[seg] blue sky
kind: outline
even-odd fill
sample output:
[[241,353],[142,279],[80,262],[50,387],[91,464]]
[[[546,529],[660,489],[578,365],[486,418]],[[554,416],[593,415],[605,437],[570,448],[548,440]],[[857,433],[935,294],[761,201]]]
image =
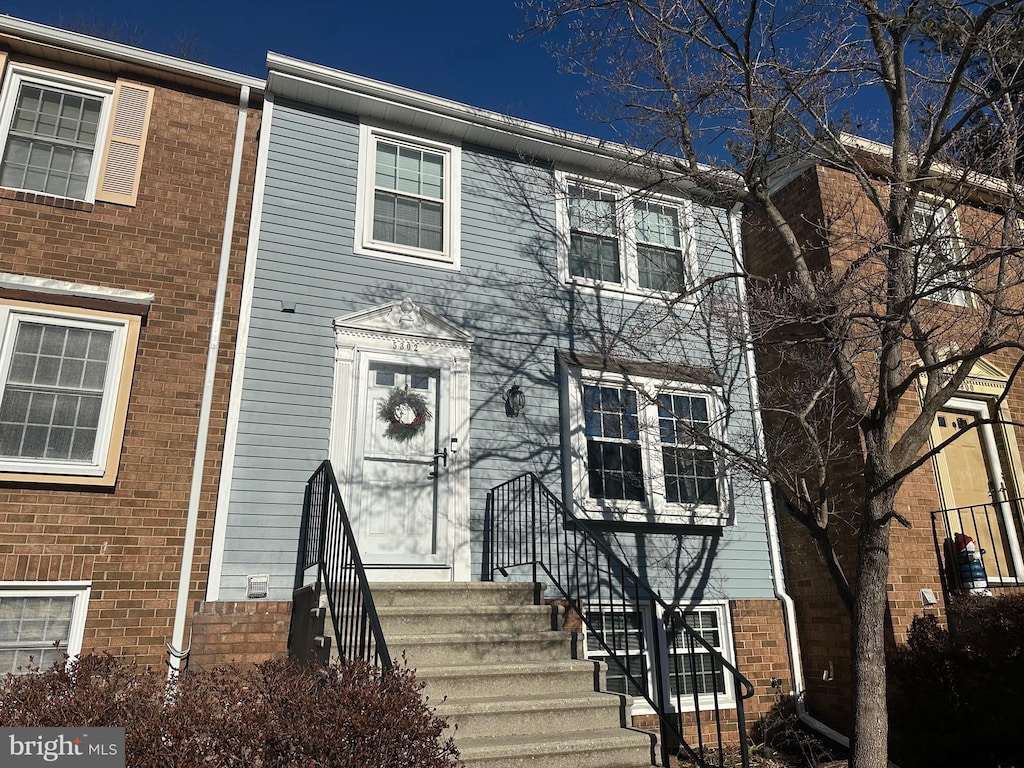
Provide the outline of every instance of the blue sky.
[[0,13],[61,27],[115,29],[141,39],[140,48],[173,53],[183,38],[193,42],[200,59],[212,65],[251,75],[265,76],[265,55],[268,50],[561,128],[611,138],[609,129],[581,117],[576,93],[586,87],[584,80],[560,74],[556,62],[539,40],[516,42],[510,37],[524,28],[524,18],[513,0],[381,0],[366,2],[347,0],[292,0],[286,3],[263,0],[182,0],[157,3],[151,0],[0,0]]

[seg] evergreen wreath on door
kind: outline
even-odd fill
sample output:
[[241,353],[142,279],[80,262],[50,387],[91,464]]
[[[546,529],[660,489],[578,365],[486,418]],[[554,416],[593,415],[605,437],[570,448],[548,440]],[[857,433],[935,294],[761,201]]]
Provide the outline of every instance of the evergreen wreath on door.
[[423,432],[432,416],[426,399],[423,395],[405,388],[395,387],[390,390],[388,398],[378,406],[378,418],[387,425],[385,436],[399,442],[405,442]]

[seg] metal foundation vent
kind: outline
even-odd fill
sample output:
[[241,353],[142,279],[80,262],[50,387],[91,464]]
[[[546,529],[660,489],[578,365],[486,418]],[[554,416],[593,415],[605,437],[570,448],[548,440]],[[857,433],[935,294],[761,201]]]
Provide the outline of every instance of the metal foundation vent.
[[269,575],[264,574],[260,575],[251,575],[247,577],[247,591],[246,595],[248,599],[266,598],[268,594],[269,582]]

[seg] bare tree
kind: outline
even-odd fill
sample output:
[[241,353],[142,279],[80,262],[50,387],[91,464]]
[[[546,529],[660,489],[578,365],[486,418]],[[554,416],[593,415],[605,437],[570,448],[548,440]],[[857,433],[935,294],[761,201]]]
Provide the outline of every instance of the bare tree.
[[[852,622],[853,728],[851,767],[885,767],[888,741],[884,631],[892,523],[908,524],[894,504],[904,480],[944,446],[929,444],[930,425],[984,355],[1020,348],[1021,262],[1017,178],[1022,75],[1018,28],[1020,2],[834,0],[826,3],[717,0],[535,0],[527,4],[533,31],[569,30],[570,42],[559,51],[569,69],[589,76],[597,114],[614,126],[624,142],[649,151],[656,184],[697,186],[718,201],[744,206],[747,232],[771,244],[778,269],[763,277],[743,274],[765,385],[762,402],[773,437],[766,457],[731,455],[771,481],[788,512],[801,523],[823,557]],[[852,191],[817,222],[779,196],[787,181],[817,162],[852,180]],[[841,513],[853,532],[855,553],[845,560],[835,528]],[[952,211],[963,211],[961,231],[951,233],[948,222]],[[861,470],[852,477],[844,460],[855,453]],[[693,331],[693,312],[677,320]]]

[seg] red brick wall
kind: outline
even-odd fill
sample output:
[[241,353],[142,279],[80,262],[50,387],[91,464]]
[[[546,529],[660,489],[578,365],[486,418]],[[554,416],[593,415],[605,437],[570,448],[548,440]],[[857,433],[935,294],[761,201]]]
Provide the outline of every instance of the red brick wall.
[[[7,195],[0,197],[0,261],[7,272],[155,293],[155,299],[141,332],[116,488],[84,489],[0,484],[0,580],[92,580],[83,650],[136,654],[147,664],[164,659],[171,634],[224,222],[237,115],[237,99],[186,91],[139,79],[156,87],[137,207],[99,203],[66,208]],[[192,601],[204,595],[238,312],[260,117],[259,109],[250,109],[232,249],[232,261],[217,372],[191,591]]]
[[256,663],[270,659],[286,656],[292,605],[290,601],[253,601],[234,602],[226,601],[201,602],[196,605],[192,625],[190,668],[199,669],[231,663]]
[[[804,529],[786,514],[779,504],[780,522],[788,587],[796,602],[809,712],[842,731],[847,731],[851,714],[849,696],[851,687],[849,618],[821,558]],[[929,460],[905,481],[896,501],[896,510],[909,521],[911,529],[893,523],[887,633],[890,647],[905,641],[912,619],[924,613],[944,614],[944,598],[930,514],[941,507],[933,463]],[[822,259],[811,266],[841,269],[865,251],[879,226],[879,218],[852,177],[833,169],[817,167],[794,181],[778,199],[796,223],[797,236],[809,242]],[[831,522],[831,534],[848,577],[855,581],[855,514],[862,471],[856,434],[850,434],[848,459],[834,467],[836,483],[848,487]],[[755,273],[772,274],[785,270],[781,239],[750,223],[744,229],[747,256]],[[965,243],[982,245],[997,229],[997,216],[965,205],[957,211]],[[907,392],[896,430],[899,434],[918,412],[917,391]],[[1024,409],[1024,384],[1014,384],[1006,403],[1015,421]],[[1012,371],[1020,355],[1009,351],[988,356],[987,360],[1007,372]],[[949,323],[945,332],[963,335],[973,321],[968,309],[954,323]],[[921,589],[932,589],[939,601],[935,607],[922,606]],[[828,251],[819,247],[824,233],[818,227],[828,221]],[[1008,493],[1020,496],[1021,479],[1007,478],[1017,484]],[[868,284],[875,276],[865,270],[861,283]],[[1024,432],[1017,429],[1016,442],[1020,448]]]

